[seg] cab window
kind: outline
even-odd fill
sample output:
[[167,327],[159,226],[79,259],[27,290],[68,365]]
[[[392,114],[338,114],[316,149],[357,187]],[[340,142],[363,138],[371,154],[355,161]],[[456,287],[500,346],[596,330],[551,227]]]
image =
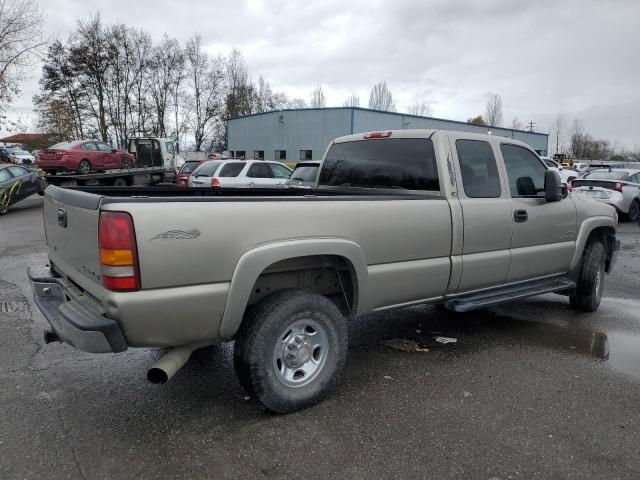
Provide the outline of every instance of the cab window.
[[495,158],[491,146],[488,142],[473,140],[456,140],[456,146],[462,177],[463,188],[467,197],[476,198],[493,198],[500,197],[501,193],[500,179]]
[[285,167],[279,164],[275,163],[271,163],[269,164],[273,172],[275,178],[286,179],[290,178],[291,172],[291,171]]
[[507,172],[511,194],[512,197],[532,197],[544,195],[544,186],[546,167],[537,155],[525,148],[520,146],[508,144],[501,144],[501,150]]
[[272,171],[267,163],[258,162],[251,165],[248,171],[247,176],[253,178],[275,178]]

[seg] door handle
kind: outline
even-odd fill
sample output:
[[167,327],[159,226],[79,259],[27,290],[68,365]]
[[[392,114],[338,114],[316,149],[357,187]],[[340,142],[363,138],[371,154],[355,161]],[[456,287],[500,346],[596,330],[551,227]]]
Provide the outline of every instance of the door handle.
[[525,210],[517,210],[515,211],[514,212],[514,218],[515,222],[520,223],[526,222],[528,219],[528,212]]

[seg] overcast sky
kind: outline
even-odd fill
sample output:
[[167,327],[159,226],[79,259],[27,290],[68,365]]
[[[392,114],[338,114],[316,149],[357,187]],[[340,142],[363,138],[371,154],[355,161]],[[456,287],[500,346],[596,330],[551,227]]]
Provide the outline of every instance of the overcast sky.
[[[516,116],[523,122],[535,121],[537,130],[547,132],[557,113],[562,113],[569,122],[578,117],[590,133],[627,147],[640,146],[640,0],[536,0],[532,1],[498,0],[397,0],[387,1],[365,0],[277,1],[255,0],[191,0],[187,2],[172,0],[39,0],[46,17],[46,30],[50,35],[66,39],[77,18],[99,12],[106,23],[121,22],[148,30],[156,40],[165,33],[183,40],[200,33],[209,52],[227,54],[233,46],[242,49],[254,80],[261,74],[275,90],[308,100],[315,86],[322,85],[329,106],[340,106],[352,91],[359,93],[361,105],[366,107],[372,84],[384,80],[388,83],[399,111],[405,111],[414,98],[424,99],[432,105],[434,116],[462,120],[483,113],[488,94],[499,93],[503,99],[505,126]],[[40,73],[36,67],[13,114],[28,114]]]

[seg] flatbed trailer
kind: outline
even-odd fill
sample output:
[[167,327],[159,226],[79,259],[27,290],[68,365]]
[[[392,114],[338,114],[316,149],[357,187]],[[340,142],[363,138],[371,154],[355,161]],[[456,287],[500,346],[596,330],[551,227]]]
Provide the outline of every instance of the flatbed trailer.
[[64,187],[85,186],[115,186],[119,187],[134,186],[148,186],[157,184],[169,179],[172,174],[166,171],[163,165],[159,167],[147,167],[124,169],[116,169],[103,172],[97,172],[86,174],[72,173],[68,174],[46,175],[45,177],[48,184]]

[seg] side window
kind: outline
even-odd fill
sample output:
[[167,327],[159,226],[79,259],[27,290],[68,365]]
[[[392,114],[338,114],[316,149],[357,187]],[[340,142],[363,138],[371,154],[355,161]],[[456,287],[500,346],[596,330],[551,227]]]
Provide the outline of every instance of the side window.
[[9,167],[8,169],[15,177],[19,177],[28,174],[27,170],[21,167],[13,166],[14,167]]
[[490,144],[484,141],[470,140],[456,140],[456,147],[462,175],[462,180],[464,191],[467,197],[476,198],[493,198],[500,197],[501,193],[500,179],[495,158]]
[[286,161],[286,150],[275,150],[274,160],[279,161]]
[[300,160],[303,161],[308,161],[312,160],[312,150],[300,150]]
[[221,177],[237,177],[243,169],[246,164],[238,162],[234,162],[232,163],[228,163],[224,165],[220,172],[218,176]]
[[264,160],[264,151],[262,150],[255,150],[253,153],[253,159],[260,160]]
[[272,171],[267,163],[253,163],[249,169],[247,176],[253,178],[273,178],[274,176]]
[[636,183],[640,183],[640,174],[637,174],[631,177],[631,182]]
[[165,142],[165,148],[167,152],[168,153],[173,155],[175,153],[174,146],[173,142]]
[[501,144],[501,150],[508,176],[511,193],[512,197],[523,197],[537,196],[544,191],[544,187],[545,167],[536,155],[527,149],[519,146],[507,144]]
[[110,145],[103,143],[98,143],[97,146],[98,146],[98,150],[105,152],[109,152],[113,149],[112,148]]
[[275,163],[271,163],[269,164],[273,172],[273,174],[275,178],[284,179],[288,179],[292,172],[285,167],[281,165]]
[[9,172],[8,169],[4,168],[6,169],[0,169],[0,182],[3,182],[8,180],[13,177],[12,176]]
[[81,148],[84,150],[92,151],[96,151],[97,149],[97,147],[95,143],[90,142],[88,143],[82,144]]

